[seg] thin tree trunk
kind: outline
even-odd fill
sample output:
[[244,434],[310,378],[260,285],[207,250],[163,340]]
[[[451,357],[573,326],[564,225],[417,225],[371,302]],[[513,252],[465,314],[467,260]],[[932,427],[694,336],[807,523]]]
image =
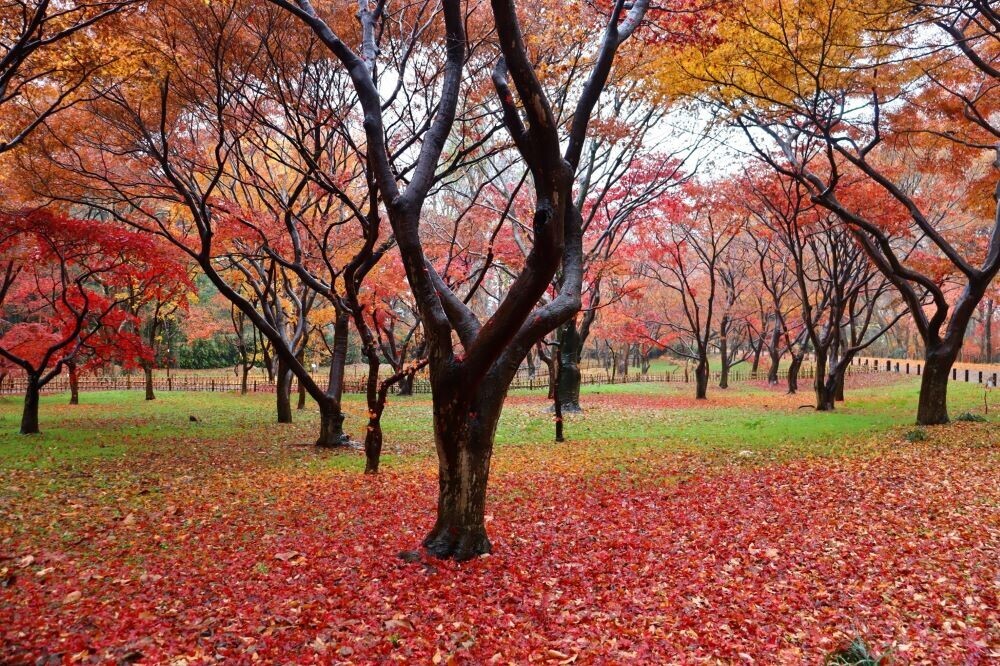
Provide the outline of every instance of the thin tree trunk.
[[[298,393],[297,410],[305,410],[307,393],[303,382],[299,381],[298,384]],[[302,346],[297,354],[297,358],[301,366],[305,369],[305,349],[307,338],[302,339]]]
[[696,390],[696,399],[707,399],[707,390],[709,379],[709,366],[706,353],[700,353],[695,370]]
[[67,363],[69,377],[70,395],[70,405],[79,405],[79,373],[75,363]]
[[279,359],[277,364],[276,381],[276,397],[277,419],[277,423],[293,423],[290,397],[291,379],[291,373],[283,362]]
[[240,390],[242,395],[247,395],[248,391],[248,378],[250,370],[250,366],[246,364],[243,364],[241,374],[241,386]]
[[984,328],[984,340],[983,345],[984,349],[985,363],[993,363],[992,323],[994,312],[994,303],[992,299],[987,299],[986,304],[986,309],[983,326]]
[[780,326],[776,324],[773,331],[768,348],[770,363],[768,370],[767,380],[769,385],[777,385],[779,380],[778,376],[779,372],[781,355],[779,349],[781,330]]
[[797,393],[798,389],[798,376],[804,357],[804,353],[795,354],[793,351],[788,370],[787,380],[788,394],[793,395]]
[[143,366],[145,390],[145,400],[150,401],[155,400],[155,396],[153,382],[153,369],[151,365],[145,364]]
[[320,405],[321,421],[321,433],[315,445],[322,447],[338,447],[350,444],[350,438],[343,431],[344,416],[341,407],[347,352],[349,313],[345,308],[338,307],[334,324],[334,337],[328,385],[324,402]]
[[29,374],[27,378],[27,384],[26,388],[22,418],[20,426],[20,434],[39,434],[39,413],[40,391],[40,379],[37,375]]

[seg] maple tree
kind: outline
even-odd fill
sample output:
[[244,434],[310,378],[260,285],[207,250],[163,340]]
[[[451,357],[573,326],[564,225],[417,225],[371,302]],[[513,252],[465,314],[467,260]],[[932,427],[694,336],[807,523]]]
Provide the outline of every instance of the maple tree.
[[[406,183],[401,188],[385,138],[385,113],[374,73],[378,48],[376,25],[383,6],[360,3],[358,14],[361,30],[359,51],[353,51],[308,2],[274,1],[307,24],[348,71],[362,111],[368,152],[380,199],[386,211],[423,324],[434,402],[434,425],[440,484],[437,522],[423,542],[428,551],[442,558],[468,559],[491,550],[485,527],[485,497],[495,430],[508,385],[533,344],[579,310],[582,275],[581,219],[579,210],[572,202],[572,187],[593,110],[607,82],[617,50],[641,22],[648,4],[639,1],[626,11],[623,2],[617,2],[610,13],[571,122],[565,154],[561,146],[550,97],[542,87],[529,55],[514,4],[500,0],[491,3],[491,18],[501,55],[492,66],[492,77],[508,134],[531,174],[535,203],[532,218],[532,248],[502,301],[484,323],[428,263],[420,233],[420,221],[447,139],[454,129],[469,44],[461,3],[451,0],[442,2],[445,52],[441,58],[443,75],[437,107],[427,116],[427,131]],[[561,290],[547,303],[535,309],[560,264],[564,275]],[[463,350],[455,349],[455,334]]]
[[709,379],[709,357],[713,342],[720,331],[725,335],[726,329],[715,329],[715,320],[721,316],[725,322],[726,313],[720,315],[719,298],[720,271],[745,228],[745,220],[730,207],[723,197],[711,198],[702,185],[691,185],[700,192],[681,208],[670,206],[673,218],[670,224],[653,229],[645,242],[646,252],[638,269],[644,277],[656,283],[669,293],[669,310],[659,313],[658,323],[674,333],[668,350],[675,355],[695,362],[695,392],[698,399],[706,399]]
[[48,0],[11,0],[0,7],[0,107],[4,121],[0,126],[0,155],[19,146],[50,117],[87,97],[86,85],[94,76],[111,68],[119,56],[115,34],[118,21],[125,20],[124,11],[138,4],[135,0],[74,0],[65,3]]
[[[892,1],[874,3],[836,2],[798,3],[770,0],[759,3],[718,5],[715,40],[692,49],[692,57],[680,60],[667,77],[680,91],[718,110],[719,118],[741,130],[758,156],[780,173],[798,180],[815,202],[839,217],[904,300],[923,343],[924,361],[917,421],[923,425],[947,422],[947,382],[973,314],[1000,267],[1000,238],[996,205],[988,196],[996,181],[987,163],[995,151],[996,32],[997,14],[987,3]],[[944,174],[950,184],[942,188],[924,184]],[[850,195],[860,181],[868,197],[860,200]],[[942,155],[957,171],[937,171]],[[872,209],[858,204],[872,198],[880,203]]]
[[75,371],[89,354],[103,362],[108,356],[108,347],[132,347],[144,356],[147,352],[128,329],[134,319],[123,306],[128,300],[128,290],[144,272],[157,270],[157,253],[152,244],[118,225],[61,216],[45,211],[27,211],[21,214],[0,216],[1,259],[4,270],[0,291],[0,307],[3,311],[3,324],[0,330],[0,356],[23,372],[27,381],[20,431],[23,435],[39,433],[39,399],[41,389],[60,374],[68,362]]

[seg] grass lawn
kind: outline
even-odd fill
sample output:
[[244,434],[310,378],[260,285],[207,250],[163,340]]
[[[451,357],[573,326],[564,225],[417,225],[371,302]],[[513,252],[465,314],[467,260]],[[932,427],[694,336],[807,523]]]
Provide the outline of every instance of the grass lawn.
[[[835,413],[815,413],[808,391],[794,397],[758,384],[711,390],[708,401],[693,401],[693,386],[649,384],[584,387],[585,414],[567,418],[568,443],[555,445],[544,393],[519,391],[510,395],[499,428],[487,512],[494,554],[471,563],[403,562],[395,553],[415,547],[433,521],[436,484],[429,397],[393,398],[386,412],[383,474],[365,479],[361,454],[323,451],[311,447],[318,425],[315,409],[297,412],[295,425],[274,424],[273,396],[167,392],[147,403],[140,392],[83,393],[78,407],[59,394],[42,399],[40,436],[16,436],[21,400],[0,397],[0,663],[33,662],[37,659],[205,663],[232,661],[480,663],[570,662],[703,663],[816,663],[842,642],[861,635],[877,649],[891,649],[899,663],[987,663],[1000,656],[1000,439],[989,422],[914,429],[917,382],[895,376],[858,377]],[[983,390],[958,382],[950,387],[950,414],[983,413]],[[366,410],[360,396],[348,396],[346,428],[356,435]]]

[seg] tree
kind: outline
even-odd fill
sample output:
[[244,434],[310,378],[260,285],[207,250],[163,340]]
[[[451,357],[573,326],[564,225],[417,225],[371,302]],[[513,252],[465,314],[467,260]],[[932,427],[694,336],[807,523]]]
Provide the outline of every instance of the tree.
[[[486,489],[495,430],[507,389],[526,354],[546,333],[567,320],[579,307],[582,276],[581,219],[570,193],[593,109],[608,79],[616,51],[637,27],[645,12],[646,2],[637,2],[627,14],[621,1],[612,6],[584,92],[576,106],[564,154],[549,97],[540,85],[513,2],[494,0],[486,23],[495,28],[501,56],[494,65],[492,77],[511,139],[531,172],[535,196],[532,247],[504,299],[484,323],[445,282],[428,261],[419,231],[421,216],[447,141],[454,128],[464,68],[471,54],[461,4],[455,0],[443,0],[445,57],[438,105],[429,115],[427,132],[403,188],[385,139],[385,114],[375,74],[378,20],[384,7],[361,3],[358,15],[361,25],[360,53],[350,49],[307,0],[297,3],[273,0],[312,28],[349,73],[364,116],[365,135],[381,202],[385,207],[424,327],[434,407],[435,440],[439,459],[439,497],[437,522],[423,543],[433,555],[463,560],[491,550],[484,523]],[[544,305],[536,308],[561,263],[564,277],[562,290]],[[462,351],[457,350],[453,336],[457,336]]]
[[664,317],[658,322],[674,334],[668,352],[695,362],[696,399],[706,399],[709,376],[709,359],[711,344],[717,332],[713,324],[718,313],[717,300],[720,270],[736,240],[743,232],[745,219],[734,213],[723,196],[714,196],[710,187],[693,185],[689,189],[690,201],[679,211],[675,210],[665,216],[670,222],[652,231],[645,244],[647,250],[639,269],[644,277],[656,283],[672,294],[672,316]]
[[[716,109],[745,134],[756,153],[777,171],[800,182],[812,200],[840,218],[905,302],[924,345],[924,362],[916,421],[923,426],[948,422],[947,391],[949,375],[974,312],[1000,267],[1000,214],[989,194],[999,182],[989,166],[1000,130],[996,122],[996,89],[1000,71],[995,66],[998,14],[989,3],[956,1],[928,3],[906,1],[794,3],[779,1],[724,6],[717,15],[717,39],[692,59],[682,59],[681,89]],[[881,205],[874,208],[848,194],[860,181]],[[904,214],[907,223],[902,230],[874,213]],[[946,188],[932,186],[943,177],[950,181]]]
[[0,263],[5,269],[0,287],[0,307],[4,311],[0,331],[0,355],[25,373],[27,383],[20,434],[39,433],[39,400],[41,389],[62,372],[67,363],[79,363],[78,355],[90,345],[95,349],[101,333],[119,337],[118,345],[133,334],[129,332],[134,320],[123,307],[128,298],[126,289],[142,271],[153,268],[156,254],[149,240],[126,230],[119,225],[60,216],[46,211],[29,211],[25,213],[0,217]]
[[0,6],[0,104],[0,154],[12,150],[24,142],[30,134],[58,112],[87,97],[83,89],[90,79],[113,64],[118,56],[116,47],[115,26],[110,19],[136,4],[135,0],[101,0],[61,3],[48,0],[13,0]]

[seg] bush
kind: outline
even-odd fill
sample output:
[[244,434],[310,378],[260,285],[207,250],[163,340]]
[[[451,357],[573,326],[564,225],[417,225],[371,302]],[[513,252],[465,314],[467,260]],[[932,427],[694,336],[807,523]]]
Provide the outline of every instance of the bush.
[[909,442],[921,442],[927,440],[927,434],[925,430],[921,428],[917,428],[907,432],[903,435],[903,439]]
[[874,654],[864,640],[860,637],[854,639],[838,650],[828,655],[824,663],[828,666],[884,666],[891,663],[891,657],[887,652],[879,655]]
[[970,412],[966,412],[956,417],[955,421],[970,422],[986,422],[987,420],[983,415],[975,414]]

